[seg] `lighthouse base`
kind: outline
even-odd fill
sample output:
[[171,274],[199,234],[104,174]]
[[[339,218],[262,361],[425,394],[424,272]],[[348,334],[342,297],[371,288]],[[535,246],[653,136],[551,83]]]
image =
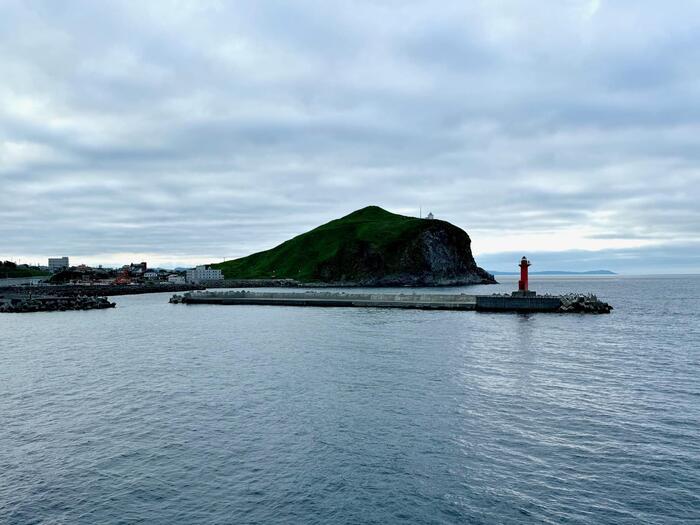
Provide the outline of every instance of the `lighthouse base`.
[[511,296],[514,297],[532,297],[536,296],[536,292],[535,291],[523,290],[520,290],[512,292]]

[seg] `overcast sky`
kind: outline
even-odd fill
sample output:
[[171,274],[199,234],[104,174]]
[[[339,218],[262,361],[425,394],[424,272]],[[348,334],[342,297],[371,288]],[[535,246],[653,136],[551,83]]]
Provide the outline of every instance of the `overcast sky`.
[[530,254],[539,270],[608,268],[623,272],[700,272],[700,2],[651,0],[471,1],[413,2],[405,0],[343,1],[66,1],[0,0],[0,257],[46,264],[45,257],[68,255],[73,263],[120,264],[146,259],[153,266],[179,266],[237,257],[273,246],[298,233],[372,203],[409,216],[428,211],[467,230],[478,262],[491,270],[514,270],[520,254]]

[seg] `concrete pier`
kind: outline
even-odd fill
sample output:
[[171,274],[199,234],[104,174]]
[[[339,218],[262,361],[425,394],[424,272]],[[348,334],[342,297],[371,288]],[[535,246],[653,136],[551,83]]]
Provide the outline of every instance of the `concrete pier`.
[[170,302],[189,304],[252,305],[339,307],[371,307],[439,310],[476,310],[476,296],[461,294],[397,294],[310,292],[283,293],[236,291],[234,292],[206,292],[173,297]]
[[562,312],[562,299],[558,297],[544,296],[512,296],[452,294],[398,294],[376,293],[296,292],[264,292],[234,291],[232,292],[214,292],[190,293],[174,296],[169,302],[188,304],[251,305],[338,307],[364,307],[436,310],[451,310],[497,312]]

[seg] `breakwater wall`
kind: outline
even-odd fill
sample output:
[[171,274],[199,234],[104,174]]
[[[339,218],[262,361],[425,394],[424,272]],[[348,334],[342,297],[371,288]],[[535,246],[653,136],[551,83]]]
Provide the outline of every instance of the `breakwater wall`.
[[476,306],[475,296],[460,294],[375,294],[371,293],[361,294],[326,292],[260,292],[236,291],[234,292],[206,292],[173,297],[169,302],[186,304],[255,305],[342,307],[373,307],[419,309],[464,310],[474,310]]
[[52,296],[16,296],[14,297],[3,297],[0,301],[0,313],[21,313],[46,312],[101,309],[113,308],[117,305],[110,301],[105,297],[83,296],[72,296],[68,297]]
[[169,302],[176,304],[257,305],[320,307],[364,307],[436,310],[472,310],[486,312],[512,312],[607,313],[613,308],[592,295],[541,296],[516,294],[510,295],[426,294],[411,294],[320,292],[316,291],[296,292],[267,292],[231,291],[229,292],[203,292],[174,295]]
[[561,298],[555,297],[538,297],[498,296],[495,295],[491,296],[476,296],[476,310],[487,312],[558,312],[562,305]]

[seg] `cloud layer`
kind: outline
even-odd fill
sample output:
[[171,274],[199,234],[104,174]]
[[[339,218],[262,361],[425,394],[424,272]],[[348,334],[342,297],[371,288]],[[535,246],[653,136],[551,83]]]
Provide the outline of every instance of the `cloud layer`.
[[400,213],[417,214],[419,206],[468,230],[476,253],[588,250],[676,250],[680,258],[700,251],[700,172],[698,140],[700,133],[700,4],[682,0],[666,6],[654,1],[564,1],[537,8],[535,4],[512,1],[443,2],[439,4],[387,0],[361,2],[193,1],[53,2],[5,0],[0,21],[0,256],[40,259],[48,255],[71,255],[76,261],[114,263],[145,257],[157,264],[186,264],[239,256],[271,246],[320,223],[372,203]]

